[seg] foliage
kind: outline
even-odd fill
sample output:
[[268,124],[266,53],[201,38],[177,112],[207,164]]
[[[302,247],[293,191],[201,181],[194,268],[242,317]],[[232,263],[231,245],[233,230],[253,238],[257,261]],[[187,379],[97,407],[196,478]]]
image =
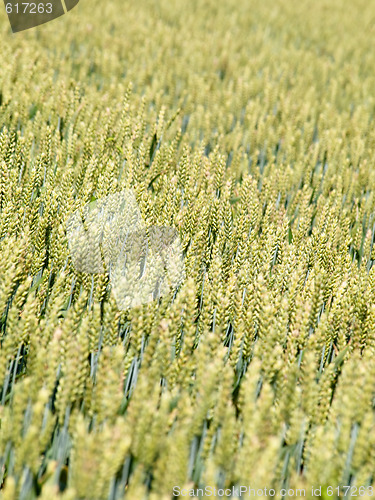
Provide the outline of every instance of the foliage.
[[[252,484],[252,488],[307,488],[322,485],[371,485],[374,477],[375,431],[375,282],[374,259],[375,205],[374,52],[371,47],[375,13],[374,4],[360,0],[349,6],[345,1],[268,0],[258,3],[241,0],[103,2],[83,0],[71,13],[42,27],[11,36],[4,11],[1,16],[0,121],[0,469],[1,499],[170,499],[174,485],[187,488]],[[147,225],[173,226],[178,230],[184,250],[186,279],[176,293],[126,312],[118,310],[106,274],[79,274],[72,264],[66,238],[66,219],[91,201],[131,187]]]

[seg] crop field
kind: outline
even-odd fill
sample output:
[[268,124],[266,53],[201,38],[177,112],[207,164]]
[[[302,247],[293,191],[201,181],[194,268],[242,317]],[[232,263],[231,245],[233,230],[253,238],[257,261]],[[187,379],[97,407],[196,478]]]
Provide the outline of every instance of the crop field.
[[[375,4],[367,1],[325,0],[136,0],[82,0],[70,13],[38,27],[12,35],[4,7],[0,5],[0,500],[170,500],[181,496],[238,498],[240,486],[250,488],[241,498],[372,498],[375,478],[375,159]],[[126,304],[117,300],[115,283],[106,267],[77,267],[69,237],[69,220],[102,200],[115,200],[130,192],[144,229],[165,228],[177,235],[184,269],[177,281],[152,300]],[[86,246],[75,245],[85,259]]]

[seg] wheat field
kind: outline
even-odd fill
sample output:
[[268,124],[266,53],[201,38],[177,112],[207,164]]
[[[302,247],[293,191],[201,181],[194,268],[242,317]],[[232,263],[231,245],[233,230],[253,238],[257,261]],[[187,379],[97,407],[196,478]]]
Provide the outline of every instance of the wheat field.
[[[259,491],[256,496],[283,499],[298,489],[313,499],[312,488],[321,488],[321,498],[372,498],[375,475],[375,181],[375,52],[373,48],[375,5],[368,1],[248,0],[157,0],[119,1],[82,0],[70,13],[45,25],[13,35],[1,5],[0,18],[0,499],[99,500],[170,500],[182,492],[205,499],[197,489],[214,488],[226,492],[245,484]],[[169,226],[179,232],[186,274],[176,289],[155,300],[125,310],[118,307],[106,272],[86,273],[76,269],[69,251],[66,220],[90,202],[126,190],[132,190],[146,226]]]

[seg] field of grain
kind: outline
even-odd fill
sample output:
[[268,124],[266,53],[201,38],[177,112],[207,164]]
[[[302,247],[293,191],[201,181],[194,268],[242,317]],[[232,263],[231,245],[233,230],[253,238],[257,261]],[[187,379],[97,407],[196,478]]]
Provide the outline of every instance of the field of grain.
[[[234,498],[241,484],[261,491],[256,498],[290,498],[297,489],[312,497],[311,489],[321,487],[321,498],[372,498],[375,475],[375,219],[375,50],[375,5],[364,0],[264,0],[136,0],[82,0],[70,13],[45,25],[12,35],[2,4],[0,10],[0,498],[4,500],[120,500],[170,500],[183,492],[190,497],[209,487]],[[146,227],[173,227],[180,238],[186,274],[176,289],[156,300],[125,309],[118,307],[107,272],[82,272],[75,266],[68,246],[67,219],[89,203],[126,190],[133,192]]]

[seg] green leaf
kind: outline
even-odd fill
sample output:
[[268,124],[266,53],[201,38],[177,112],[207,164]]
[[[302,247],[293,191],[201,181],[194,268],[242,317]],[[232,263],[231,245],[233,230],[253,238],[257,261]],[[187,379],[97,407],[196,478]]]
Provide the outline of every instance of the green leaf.
[[342,363],[349,349],[349,345],[347,345],[344,349],[340,351],[335,360],[334,364],[335,368],[339,367]]
[[150,148],[149,155],[150,163],[150,165],[154,157],[155,149],[156,151],[157,142],[158,142],[156,133],[154,133]]
[[288,235],[288,240],[289,244],[291,244],[293,239],[293,236],[291,228],[289,226]]

